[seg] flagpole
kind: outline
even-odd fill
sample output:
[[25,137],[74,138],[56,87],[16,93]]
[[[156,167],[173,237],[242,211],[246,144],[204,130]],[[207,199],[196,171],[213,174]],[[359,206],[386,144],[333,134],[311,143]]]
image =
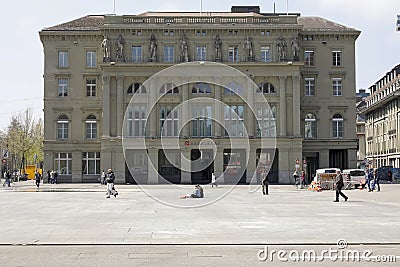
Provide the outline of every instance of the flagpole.
[[113,14],[116,15],[116,2],[115,4],[116,0],[114,0],[113,3]]

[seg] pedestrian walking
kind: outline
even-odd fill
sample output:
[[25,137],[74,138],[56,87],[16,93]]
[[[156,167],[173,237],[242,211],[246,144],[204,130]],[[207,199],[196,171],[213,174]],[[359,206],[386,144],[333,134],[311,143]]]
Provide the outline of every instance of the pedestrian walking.
[[104,170],[102,170],[102,173],[100,179],[101,184],[104,185],[106,184],[106,180],[107,176]]
[[50,184],[51,180],[51,172],[49,169],[47,172],[47,183]]
[[301,174],[301,188],[305,188],[306,186],[306,184],[305,177],[306,179],[305,175],[305,171],[303,170]]
[[212,173],[211,176],[212,180],[211,182],[212,188],[215,184],[216,188],[218,186],[216,182],[216,178],[214,173]]
[[333,201],[335,202],[339,202],[339,195],[343,197],[345,200],[346,202],[348,199],[348,197],[341,191],[344,186],[343,177],[340,171],[339,170],[335,173],[337,174],[336,177],[336,200]]
[[372,192],[373,190],[373,169],[370,169],[367,176],[367,180],[368,192]]
[[295,170],[293,174],[294,182],[294,184],[297,188],[298,186],[298,182],[299,176],[296,170]]
[[378,193],[380,190],[380,177],[375,169],[374,174],[374,178],[375,186],[373,187],[377,188]]
[[115,189],[114,184],[115,176],[112,170],[113,169],[108,169],[107,178],[106,177],[107,187],[107,191],[106,198],[110,198],[110,197],[112,194],[115,198],[118,194],[118,193]]
[[11,179],[11,175],[9,171],[8,169],[4,174],[5,183],[4,181],[3,186],[8,185],[6,186],[10,187]]
[[35,183],[37,187],[38,188],[39,188],[41,177],[40,173],[36,170],[35,173]]
[[267,195],[269,194],[268,189],[269,183],[268,176],[265,169],[263,169],[262,174],[262,187],[263,195]]

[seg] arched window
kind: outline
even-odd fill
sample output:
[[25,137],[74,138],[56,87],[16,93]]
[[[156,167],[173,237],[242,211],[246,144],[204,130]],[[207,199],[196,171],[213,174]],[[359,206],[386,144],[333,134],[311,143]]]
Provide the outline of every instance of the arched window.
[[211,89],[210,85],[209,85],[205,83],[196,83],[192,88],[192,93],[195,94],[209,94],[211,93]]
[[146,88],[140,83],[135,83],[131,85],[130,85],[127,90],[127,94],[146,94],[147,92],[146,93]]
[[304,137],[307,138],[316,138],[317,136],[317,132],[316,117],[314,114],[310,113],[305,116],[305,132]]
[[163,85],[160,89],[160,94],[179,94],[179,89],[174,85],[176,84],[171,83],[167,83]]
[[57,139],[60,140],[68,139],[69,137],[69,119],[67,115],[63,114],[59,116],[57,120]]
[[243,91],[243,87],[238,83],[234,82],[229,82],[231,83],[228,83],[224,90],[224,93],[227,94],[233,94],[242,95],[244,90]]
[[88,115],[85,121],[86,127],[86,139],[97,139],[97,121],[96,116],[92,115]]
[[332,118],[332,130],[333,138],[343,138],[343,119],[342,115],[338,114],[334,114]]
[[267,82],[264,82],[260,84],[259,83],[257,93],[268,94],[276,94],[276,92],[275,88],[271,83]]

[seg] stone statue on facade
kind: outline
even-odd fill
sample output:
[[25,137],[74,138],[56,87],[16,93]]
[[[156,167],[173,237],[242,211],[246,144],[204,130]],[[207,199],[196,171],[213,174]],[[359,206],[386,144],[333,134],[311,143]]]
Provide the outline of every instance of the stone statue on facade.
[[253,43],[249,37],[250,36],[247,36],[243,45],[243,47],[246,51],[246,61],[254,61],[253,50]]
[[293,61],[299,61],[299,50],[300,50],[299,46],[299,42],[297,37],[294,37],[291,42],[291,47],[292,51]]
[[286,43],[283,37],[281,36],[280,36],[277,41],[278,58],[280,62],[281,61],[286,60]]
[[182,38],[180,42],[181,56],[181,62],[187,62],[189,61],[188,48],[188,42],[186,37],[184,36],[182,36]]
[[110,62],[111,58],[110,57],[110,52],[111,46],[110,41],[108,36],[104,38],[101,44],[101,45],[103,52],[103,62]]
[[222,42],[219,35],[217,35],[215,39],[214,45],[215,51],[215,61],[221,61],[222,59]]
[[157,44],[156,39],[153,33],[150,38],[150,56],[149,61],[152,62],[156,62],[157,60]]
[[119,35],[118,39],[116,45],[117,43],[117,48],[116,53],[117,51],[117,56],[116,58],[117,62],[125,62],[124,50],[124,46],[125,42],[122,36],[123,35]]

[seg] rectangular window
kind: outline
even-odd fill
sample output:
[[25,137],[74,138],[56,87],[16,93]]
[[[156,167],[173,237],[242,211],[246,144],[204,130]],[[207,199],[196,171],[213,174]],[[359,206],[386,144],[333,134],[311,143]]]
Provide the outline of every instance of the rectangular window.
[[68,51],[59,51],[58,54],[58,67],[61,68],[68,68],[69,66],[69,64]]
[[86,54],[86,66],[89,67],[96,67],[96,52],[94,51],[87,51]]
[[197,46],[196,49],[196,60],[199,61],[206,61],[206,46]]
[[262,46],[261,49],[260,61],[263,62],[269,62],[271,61],[270,56],[270,46]]
[[174,62],[174,46],[164,46],[164,62]]
[[339,66],[343,65],[341,63],[342,52],[340,51],[332,51],[332,58],[333,66]]
[[314,51],[305,51],[304,54],[304,62],[305,66],[314,66]]
[[229,46],[228,53],[228,61],[231,62],[237,62],[239,61],[238,46]]
[[96,95],[96,79],[92,78],[88,78],[87,80],[86,78],[87,97],[95,97]]
[[275,137],[276,135],[276,108],[275,106],[269,107],[262,106],[258,106],[256,110],[257,122],[257,136],[266,137]]
[[145,135],[146,119],[147,119],[146,114],[146,106],[134,105],[136,106],[129,106],[127,112],[127,136],[130,137],[144,137]]
[[225,136],[235,137],[244,136],[244,106],[242,105],[231,105],[229,106],[225,106],[224,109],[225,131]]
[[132,62],[142,62],[142,46],[132,46]]
[[73,173],[71,172],[72,166],[72,157],[71,153],[56,153],[55,158],[55,165],[54,167],[58,174],[65,175],[70,175]]
[[342,78],[333,78],[332,81],[333,92],[333,96],[342,96]]
[[57,139],[59,140],[63,140],[68,139],[69,131],[69,122],[67,121],[58,121],[57,124]]
[[178,136],[179,117],[178,110],[173,106],[161,106],[160,109],[160,130],[161,136],[167,137]]
[[61,79],[58,79],[58,96],[60,97],[64,97],[68,96],[68,79],[63,78],[59,78]]
[[194,137],[198,137],[211,136],[212,132],[212,107],[210,106],[193,106],[192,109],[192,136]]
[[82,155],[82,174],[91,175],[99,175],[100,173],[100,152],[83,152]]
[[333,126],[333,138],[343,138],[343,121],[341,120],[335,120],[335,118],[332,122]]
[[315,96],[315,79],[313,78],[305,78],[305,96]]
[[95,120],[86,120],[85,125],[86,123],[86,139],[97,139],[97,121]]

